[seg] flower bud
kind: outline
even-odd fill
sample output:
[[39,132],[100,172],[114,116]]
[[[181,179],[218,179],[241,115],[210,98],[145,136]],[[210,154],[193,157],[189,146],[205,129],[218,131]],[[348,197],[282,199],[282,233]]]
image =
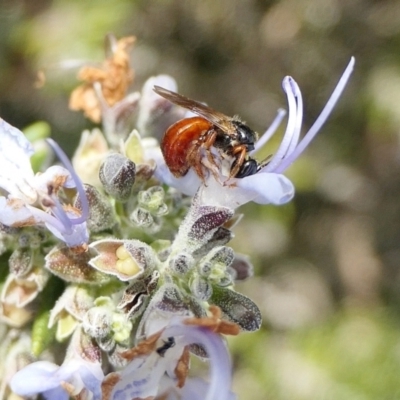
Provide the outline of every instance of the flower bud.
[[228,269],[223,276],[219,277],[219,279],[216,283],[217,285],[221,287],[225,287],[229,286],[233,284],[234,280],[232,276],[229,272]]
[[149,227],[154,223],[154,219],[149,211],[141,207],[137,207],[131,214],[129,218],[132,222],[139,226],[144,228]]
[[[182,223],[174,242],[174,251],[184,250],[189,252],[196,257],[203,254],[205,247],[209,248],[209,242],[214,240],[217,234],[219,238],[221,229],[226,230],[223,226],[234,214],[233,210],[225,207],[213,206],[207,206],[201,205],[199,196],[197,196],[193,199],[191,208]],[[223,234],[222,237],[226,239],[232,236]],[[211,248],[215,246],[214,243]]]
[[228,270],[231,274],[234,280],[244,280],[248,278],[253,276],[253,266],[247,256],[243,255],[236,254],[234,259],[231,265]]
[[139,192],[138,197],[138,201],[140,206],[147,209],[152,215],[158,216],[165,215],[168,211],[168,206],[164,202],[165,193],[163,188],[159,186],[153,186],[147,190]]
[[182,274],[180,275],[186,274],[189,270],[193,268],[194,263],[194,259],[190,254],[186,253],[181,253],[177,255],[170,259],[169,263],[169,267],[172,272],[178,274]]
[[[84,185],[85,192],[89,205],[89,215],[87,221],[86,221],[88,229],[93,233],[97,233],[112,228],[116,223],[113,206],[112,205],[107,197],[99,192],[95,187],[87,184]],[[79,195],[74,205],[76,208],[81,209],[81,204]]]
[[17,276],[17,277],[26,275],[31,269],[33,265],[33,251],[29,248],[18,248],[14,250],[9,259],[9,264],[10,272]]
[[232,239],[234,235],[230,230],[223,227],[219,227],[214,233],[212,237],[201,247],[196,250],[193,254],[196,257],[201,257],[207,254],[214,248],[218,246],[222,246],[228,243]]
[[157,166],[155,162],[152,160],[147,164],[139,164],[137,165],[136,174],[136,182],[138,182],[138,184],[142,184],[146,182],[152,177]]
[[113,197],[122,202],[126,202],[130,195],[132,187],[135,181],[136,165],[130,160],[121,154],[113,153],[108,156],[101,165],[99,173],[99,178],[103,185],[106,192]]
[[204,257],[200,261],[198,266],[198,270],[201,275],[207,276],[210,281],[220,286],[228,286],[232,284],[233,280],[232,276],[229,272],[227,268],[232,262],[234,258],[234,253],[232,249],[224,246],[220,246],[213,249]]
[[219,274],[220,275],[225,273],[226,269],[232,262],[234,258],[234,251],[229,247],[221,246],[213,249],[204,257],[200,261],[198,266],[200,274],[207,276],[218,270],[221,271]]
[[101,339],[106,337],[110,334],[111,330],[112,318],[112,310],[107,307],[103,306],[96,306],[91,308],[90,308],[84,316],[82,323],[82,326],[85,333],[96,339]]
[[207,301],[211,296],[213,292],[213,289],[211,283],[206,279],[202,277],[198,276],[197,276],[191,281],[190,286],[190,288],[193,294],[196,298],[200,300]]
[[127,341],[130,337],[132,329],[132,322],[126,318],[123,314],[115,312],[113,315],[112,326],[113,335],[113,339],[118,343],[122,343]]

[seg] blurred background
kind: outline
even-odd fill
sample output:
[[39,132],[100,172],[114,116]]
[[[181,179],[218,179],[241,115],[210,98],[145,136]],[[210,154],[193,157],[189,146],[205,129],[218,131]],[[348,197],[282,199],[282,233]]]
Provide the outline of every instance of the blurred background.
[[[180,92],[206,103],[228,115],[238,114],[259,133],[267,128],[279,107],[287,107],[280,83],[286,74],[293,76],[302,90],[305,106],[304,131],[313,124],[352,55],[356,57],[356,67],[350,82],[327,124],[305,153],[288,172],[297,189],[295,200],[283,207],[247,205],[240,210],[246,216],[236,228],[232,246],[236,251],[250,256],[255,268],[255,277],[237,286],[237,290],[250,296],[261,308],[264,320],[263,327],[258,333],[242,335],[230,341],[234,364],[234,388],[240,399],[265,400],[339,400],[400,399],[400,0],[146,0],[136,1],[0,0],[0,116],[19,129],[37,121],[48,121],[54,138],[71,154],[83,129],[92,126],[81,114],[68,110],[69,93],[76,85],[77,68],[64,68],[87,62],[100,62],[104,59],[103,40],[106,33],[113,32],[117,37],[134,35],[138,38],[131,56],[136,75],[132,90],[139,90],[148,77],[162,73],[170,74],[177,80]],[[35,88],[36,72],[44,67],[47,75],[46,85],[40,89]],[[271,154],[278,142],[278,137],[264,153]]]

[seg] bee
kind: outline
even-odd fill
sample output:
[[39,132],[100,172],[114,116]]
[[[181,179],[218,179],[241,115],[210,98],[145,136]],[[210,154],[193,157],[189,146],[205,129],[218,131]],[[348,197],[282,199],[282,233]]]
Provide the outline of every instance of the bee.
[[174,337],[168,337],[166,342],[165,340],[164,343],[164,344],[156,349],[156,352],[162,357],[164,357],[167,350],[175,346],[175,341]]
[[194,117],[182,119],[169,127],[164,134],[161,144],[161,148],[166,164],[174,176],[179,178],[187,174],[188,170],[193,167],[198,176],[204,181],[205,177],[202,160],[204,153],[211,164],[217,166],[210,148],[212,147],[219,149],[226,155],[233,158],[229,178],[243,178],[255,174],[267,164],[265,162],[259,163],[254,159],[248,156],[249,152],[253,150],[258,137],[257,133],[246,125],[237,117],[229,117],[201,103],[156,85],[153,90],[159,95],[173,103],[189,110],[198,115]]

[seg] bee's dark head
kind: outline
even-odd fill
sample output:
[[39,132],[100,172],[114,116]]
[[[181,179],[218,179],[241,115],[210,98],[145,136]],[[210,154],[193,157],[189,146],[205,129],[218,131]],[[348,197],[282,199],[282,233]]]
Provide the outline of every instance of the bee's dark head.
[[[243,178],[257,173],[259,169],[259,166],[256,160],[250,158],[246,160],[245,160],[243,164],[241,165],[239,170],[235,176],[235,178]],[[235,168],[236,162],[236,160],[232,165],[231,169]]]
[[257,134],[246,125],[239,121],[234,121],[232,122],[236,129],[237,139],[237,141],[241,144],[247,145],[248,149],[248,151],[250,151],[254,149],[254,143],[256,142],[257,138]]

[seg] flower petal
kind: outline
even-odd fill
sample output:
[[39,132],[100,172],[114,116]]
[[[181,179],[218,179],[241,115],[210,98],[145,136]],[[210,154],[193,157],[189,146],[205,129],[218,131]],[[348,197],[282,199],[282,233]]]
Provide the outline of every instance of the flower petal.
[[29,183],[33,177],[33,171],[30,162],[30,158],[34,151],[32,146],[21,131],[7,123],[7,122],[0,118],[0,187],[4,189],[11,194],[13,194],[31,203],[36,200],[36,195],[35,190],[31,187]]
[[80,337],[80,332],[77,332],[70,344],[70,355],[60,367],[48,361],[41,361],[35,362],[25,367],[16,373],[12,378],[10,382],[10,387],[13,392],[22,396],[33,396],[40,393],[47,399],[67,400],[69,397],[67,393],[61,385],[65,382],[70,384],[73,395],[77,395],[84,391],[85,397],[79,397],[83,399],[101,400],[101,391],[100,384],[104,377],[101,367],[100,362],[90,362],[83,358],[83,348],[78,351],[71,348]]
[[280,205],[285,204],[291,200],[294,196],[295,190],[291,181],[282,174],[268,173],[261,172],[237,181],[237,186],[243,190],[245,189],[250,192],[256,193],[256,196],[251,200],[259,204],[269,204]]
[[150,148],[145,148],[145,156],[146,160],[154,160],[157,166],[154,175],[156,179],[165,184],[176,189],[184,194],[192,196],[196,193],[201,183],[200,179],[193,169],[189,169],[188,173],[184,177],[177,178],[173,176],[165,162],[160,147],[154,147]]
[[30,209],[26,206],[24,201],[20,199],[11,196],[7,199],[0,196],[0,223],[8,226],[15,227],[31,226],[40,223],[41,219],[33,215]]
[[[11,380],[10,385],[12,391],[22,396],[31,396],[54,388],[59,387],[60,383],[55,374],[55,373],[59,368],[57,365],[47,361],[40,361],[31,364],[16,373]],[[68,399],[66,392],[62,391],[66,395],[60,398]]]
[[173,104],[155,93],[153,89],[154,86],[160,86],[173,91],[177,91],[177,85],[175,80],[171,77],[167,75],[160,75],[149,78],[145,83],[142,90],[142,95],[139,104],[139,112],[137,126],[141,135],[146,137],[151,136],[160,139],[168,127],[177,121],[183,118],[185,113],[184,109]]
[[291,181],[283,175],[272,173],[261,172],[241,179],[235,179],[231,180],[224,187],[212,177],[207,180],[207,186],[202,186],[200,190],[200,200],[202,204],[227,207],[234,209],[248,202],[253,201],[260,204],[268,204],[281,205],[286,203],[292,199],[294,195],[294,187]]

